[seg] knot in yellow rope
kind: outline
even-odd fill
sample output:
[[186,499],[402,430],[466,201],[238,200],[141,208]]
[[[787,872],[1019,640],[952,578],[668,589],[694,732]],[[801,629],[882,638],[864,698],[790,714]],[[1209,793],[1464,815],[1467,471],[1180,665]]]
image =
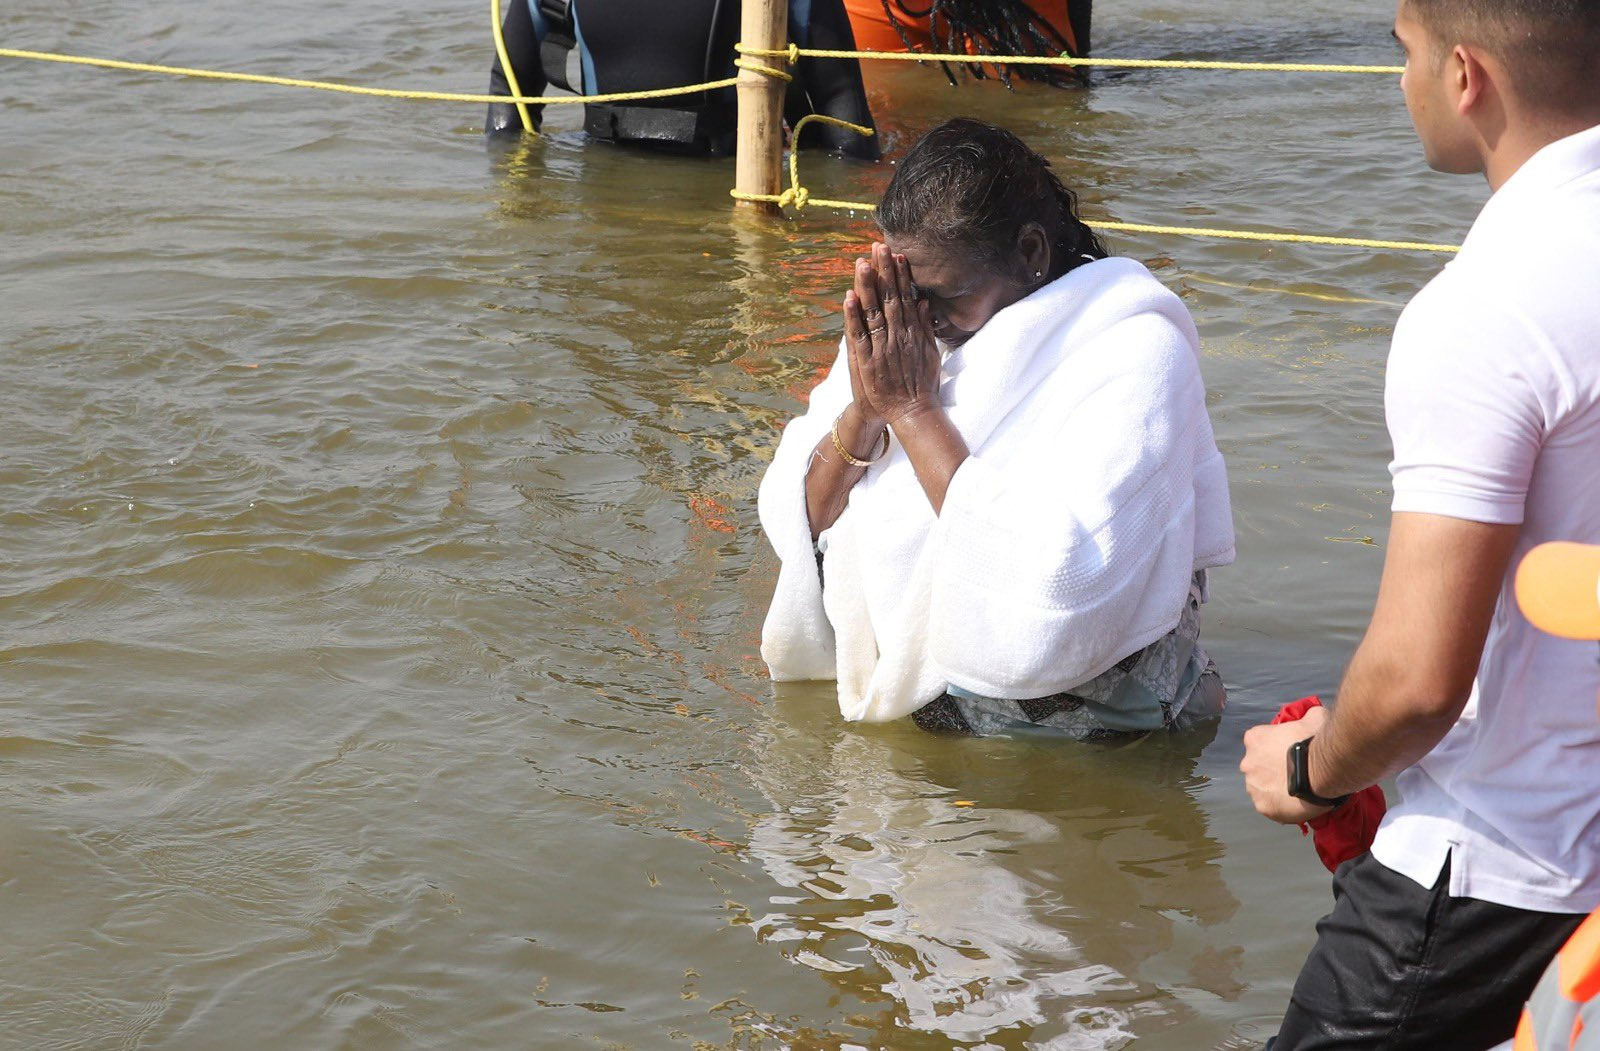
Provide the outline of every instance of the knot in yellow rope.
[[810,200],[809,190],[803,186],[792,186],[778,195],[777,203],[780,208],[792,206],[796,210],[803,209]]
[[737,58],[734,63],[737,68],[749,70],[759,74],[780,79],[786,81],[792,81],[793,77],[790,73],[764,64]]
[[738,54],[774,58],[784,58],[789,65],[796,65],[802,55],[802,51],[797,43],[791,42],[786,48],[778,49],[757,48],[746,44],[741,41],[734,45],[735,50]]

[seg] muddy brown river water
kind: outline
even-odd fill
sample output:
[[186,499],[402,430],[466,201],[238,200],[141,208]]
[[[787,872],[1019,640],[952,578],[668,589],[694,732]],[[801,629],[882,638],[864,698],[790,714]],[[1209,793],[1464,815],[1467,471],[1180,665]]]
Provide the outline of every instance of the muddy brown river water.
[[[1288,698],[1332,688],[1371,608],[1388,506],[1381,367],[1398,309],[1443,263],[1432,255],[1127,236],[1112,239],[1184,296],[1201,326],[1212,411],[1233,484],[1240,562],[1215,576],[1204,636],[1231,689],[1231,709],[1215,735],[1113,748],[932,737],[907,726],[842,725],[827,686],[770,687],[755,648],[775,565],[756,524],[755,489],[778,430],[831,357],[849,263],[872,233],[862,217],[811,210],[785,220],[750,220],[729,208],[732,161],[650,157],[584,142],[576,109],[550,112],[551,135],[504,149],[485,146],[479,107],[402,103],[1,61],[0,91],[0,1046],[28,1048],[1249,1048],[1271,1033],[1330,890],[1308,841],[1253,816],[1236,769],[1240,733]],[[872,67],[867,82],[892,157],[933,120],[965,112],[1004,122],[1054,160],[1094,217],[1450,241],[1460,239],[1486,189],[1426,172],[1393,78],[1190,72],[1100,75],[1089,92],[949,87],[933,69]],[[481,91],[490,57],[480,5],[7,1],[0,17],[4,45],[402,87]],[[1096,13],[1103,55],[1396,63],[1385,3],[1126,0]],[[808,155],[802,166],[814,193],[873,197],[889,168]]]

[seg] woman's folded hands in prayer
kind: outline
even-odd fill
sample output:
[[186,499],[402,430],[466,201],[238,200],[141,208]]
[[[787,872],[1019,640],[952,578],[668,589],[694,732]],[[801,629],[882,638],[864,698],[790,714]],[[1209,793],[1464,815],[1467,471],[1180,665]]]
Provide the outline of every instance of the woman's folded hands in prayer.
[[856,261],[854,288],[846,294],[844,305],[846,342],[850,364],[853,395],[860,415],[889,427],[904,448],[936,513],[941,509],[950,480],[969,452],[939,402],[941,353],[934,335],[930,304],[918,297],[908,261],[884,244],[875,243],[869,256]]
[[853,289],[845,294],[844,311],[853,386],[858,401],[866,401],[883,421],[893,426],[907,415],[939,410],[938,391],[940,356],[933,333],[930,306],[917,298],[906,257],[891,253],[886,244],[874,243],[869,256],[857,259]]

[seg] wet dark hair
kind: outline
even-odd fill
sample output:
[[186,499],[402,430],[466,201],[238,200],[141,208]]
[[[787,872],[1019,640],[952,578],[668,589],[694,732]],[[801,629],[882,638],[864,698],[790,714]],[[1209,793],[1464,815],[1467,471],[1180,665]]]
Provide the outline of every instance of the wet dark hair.
[[1506,64],[1514,88],[1525,101],[1549,109],[1600,112],[1596,70],[1600,65],[1600,0],[1406,0],[1405,10],[1428,30],[1437,44],[1436,64],[1457,44],[1472,44],[1482,47]]
[[1076,197],[1055,175],[1047,161],[1007,130],[975,119],[959,118],[947,121],[926,133],[903,159],[876,209],[877,222],[885,235],[913,240],[924,246],[955,251],[971,263],[1007,275],[1014,271],[1019,234],[1028,223],[1040,225],[1051,247],[1050,279],[1058,277],[1084,262],[1109,256],[1106,246],[1078,216]]

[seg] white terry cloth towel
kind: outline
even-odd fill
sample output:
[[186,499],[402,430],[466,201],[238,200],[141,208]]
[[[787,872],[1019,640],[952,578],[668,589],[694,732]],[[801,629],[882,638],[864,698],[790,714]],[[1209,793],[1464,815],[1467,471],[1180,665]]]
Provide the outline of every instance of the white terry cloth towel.
[[1083,265],[999,313],[945,362],[939,398],[971,453],[952,478],[941,516],[936,516],[898,442],[852,489],[845,512],[826,534],[823,593],[806,509],[805,479],[814,449],[852,399],[844,349],[827,378],[814,389],[807,412],[788,424],[759,491],[760,521],[782,564],[763,632],[762,654],[775,681],[836,678],[841,712],[847,720],[887,721],[912,713],[954,685],[982,696],[1021,700],[1058,694],[1089,680],[1168,633],[1178,623],[1195,572],[1233,561],[1234,537],[1225,469],[1206,410],[1195,325],[1179,299],[1133,259],[1108,258]]

